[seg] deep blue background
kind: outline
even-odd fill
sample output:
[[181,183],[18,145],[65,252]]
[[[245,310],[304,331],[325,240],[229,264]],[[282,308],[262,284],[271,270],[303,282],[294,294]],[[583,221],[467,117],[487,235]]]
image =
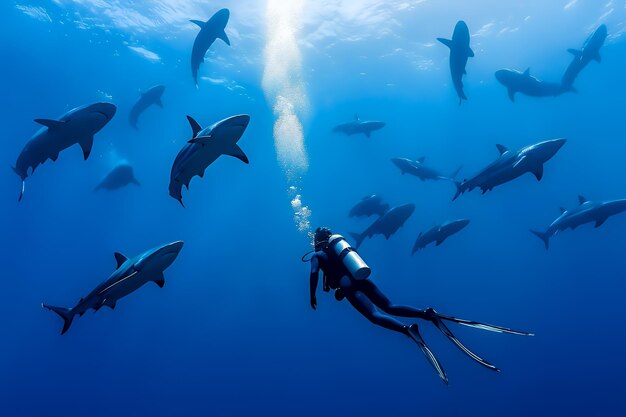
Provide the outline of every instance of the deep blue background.
[[[404,228],[386,242],[380,235],[364,243],[361,252],[374,271],[373,279],[395,301],[537,333],[532,339],[461,328],[453,330],[469,345],[504,371],[496,375],[474,364],[428,324],[422,326],[424,336],[448,372],[452,384],[445,388],[411,340],[371,325],[347,304],[320,293],[318,312],[308,305],[308,265],[300,264],[300,256],[309,249],[308,237],[294,227],[285,176],[276,160],[272,136],[273,114],[260,86],[261,60],[258,40],[214,48],[227,61],[245,54],[253,61],[248,67],[202,67],[200,72],[237,81],[246,95],[206,82],[196,91],[187,66],[193,30],[172,39],[141,34],[144,47],[159,51],[161,62],[146,61],[125,46],[136,39],[120,31],[98,28],[80,29],[66,17],[82,7],[44,2],[53,22],[33,20],[9,2],[3,3],[0,35],[3,142],[0,157],[1,263],[0,315],[4,327],[0,352],[0,416],[344,415],[513,416],[615,416],[625,414],[624,252],[626,216],[612,218],[599,230],[589,226],[554,237],[549,252],[527,229],[544,229],[558,213],[558,207],[576,205],[578,193],[592,199],[624,198],[626,177],[623,68],[626,63],[626,42],[615,36],[601,51],[602,63],[591,63],[576,83],[579,93],[544,99],[521,97],[513,105],[491,74],[501,67],[525,68],[547,80],[558,80],[570,58],[564,49],[581,45],[594,23],[595,6],[583,4],[573,13],[549,20],[539,11],[527,26],[510,36],[473,37],[477,57],[470,60],[465,82],[469,101],[459,107],[449,81],[446,49],[437,45],[427,49],[432,65],[422,72],[399,57],[383,55],[383,43],[357,42],[303,50],[303,69],[311,107],[303,120],[310,167],[302,182],[303,202],[312,209],[312,225],[327,224],[341,233],[363,230],[369,221],[346,218],[349,208],[364,195],[378,193],[393,205],[414,202],[418,208]],[[389,158],[426,156],[428,162],[448,173],[463,163],[462,175],[470,175],[497,156],[496,142],[514,148],[554,137],[567,137],[568,143],[550,163],[540,184],[530,174],[483,196],[475,191],[452,203],[453,185],[400,176]],[[105,92],[119,108],[114,120],[96,136],[92,157],[84,162],[78,146],[64,151],[56,163],[46,162],[26,184],[25,199],[18,204],[19,181],[9,168],[37,127],[31,119],[56,117],[78,105],[106,99]],[[104,309],[77,319],[66,336],[60,337],[61,319],[40,308],[41,301],[70,307],[114,270],[114,250],[133,256],[151,247],[178,239],[186,241],[179,258],[166,272],[165,288],[149,285],[119,303],[115,311]],[[251,114],[252,120],[240,143],[252,163],[247,167],[234,158],[221,158],[184,193],[186,210],[166,194],[171,162],[191,133],[184,116],[190,113],[204,126],[238,112]],[[398,38],[432,42],[438,36],[450,37],[456,19],[465,18],[473,32],[487,22],[492,0],[444,12],[424,5],[419,14],[431,27],[414,27],[423,38],[411,39],[410,12],[399,17]],[[430,247],[411,258],[410,250],[418,233],[437,223],[459,217],[471,218],[471,226],[438,248]],[[120,158],[132,163],[142,187],[93,194],[92,188]],[[142,88],[165,83],[164,109],[151,108],[141,117],[139,132],[128,126],[128,112]],[[388,126],[370,138],[330,134],[333,125],[350,119],[355,112],[366,118],[385,120]],[[529,12],[520,5],[508,11],[508,18],[520,22]],[[545,15],[561,13],[565,2],[558,4],[545,7]],[[610,34],[625,26],[614,19],[609,24]],[[218,7],[207,4],[207,17]]]

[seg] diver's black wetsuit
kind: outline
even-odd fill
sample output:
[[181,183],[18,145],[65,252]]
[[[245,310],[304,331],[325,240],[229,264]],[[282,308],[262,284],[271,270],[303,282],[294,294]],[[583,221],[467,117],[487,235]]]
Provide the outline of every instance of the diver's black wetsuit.
[[340,258],[333,251],[329,252],[321,245],[332,237],[332,232],[327,228],[317,228],[315,238],[315,245],[318,250],[311,257],[310,289],[311,307],[317,309],[316,292],[319,279],[319,269],[324,272],[324,291],[336,290],[335,297],[338,301],[345,298],[364,316],[373,323],[382,327],[402,333],[415,341],[427,359],[437,372],[444,383],[448,384],[448,378],[442,366],[425,342],[420,334],[416,322],[408,326],[390,316],[424,319],[432,323],[452,342],[468,356],[482,365],[494,371],[499,371],[496,367],[474,353],[456,338],[443,321],[448,321],[467,326],[496,332],[523,335],[532,335],[531,333],[517,331],[504,327],[443,315],[430,308],[423,310],[408,306],[400,306],[392,304],[388,298],[381,292],[373,282],[367,279],[359,280],[354,279]]
[[[334,289],[338,291],[336,298],[340,299],[342,295],[364,316],[373,323],[391,330],[397,331],[406,335],[409,327],[389,315],[404,317],[428,319],[424,311],[413,307],[394,305],[378,288],[370,279],[358,280],[351,277],[349,273],[340,262],[332,262],[327,253],[322,250],[314,253],[311,259],[311,272],[310,279],[311,303],[314,309],[316,305],[315,293],[318,283],[320,268],[324,274],[324,290]],[[381,313],[376,307],[386,313]]]

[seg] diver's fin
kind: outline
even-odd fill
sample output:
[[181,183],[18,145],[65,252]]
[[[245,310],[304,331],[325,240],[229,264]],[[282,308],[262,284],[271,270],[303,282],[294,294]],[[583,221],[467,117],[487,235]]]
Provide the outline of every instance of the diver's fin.
[[190,20],[190,22],[195,24],[201,28],[204,28],[205,24],[205,22],[197,20]]
[[477,355],[468,348],[463,344],[455,336],[445,324],[439,316],[432,309],[433,314],[431,315],[430,319],[437,328],[451,341],[461,350],[468,356],[477,362],[486,367],[492,370],[499,372],[500,370],[496,367],[484,359]]
[[484,330],[493,332],[529,336],[534,336],[533,333],[526,332],[513,330],[509,328],[468,320],[456,318],[457,317],[448,316],[437,313],[433,310],[433,312],[439,319],[450,321],[466,326]]
[[550,236],[546,233],[541,232],[530,229],[530,232],[542,240],[544,243],[546,250],[549,249],[549,242]]
[[35,122],[51,129],[57,128],[62,126],[67,122],[50,119],[37,118],[39,119],[34,119]]
[[408,334],[410,338],[414,340],[429,362],[437,372],[439,376],[446,385],[448,385],[448,378],[442,366],[430,349],[428,347],[419,332],[418,327],[415,323],[408,328]]
[[449,39],[443,38],[437,38],[437,40],[449,48],[452,48],[453,41]]
[[229,39],[227,35],[223,29],[222,32],[218,34],[217,35],[216,37],[222,40],[228,45],[230,46],[231,44]]
[[202,128],[199,124],[195,119],[188,115],[186,116],[189,122],[193,132],[192,138],[195,138],[197,135],[202,129]]
[[116,269],[117,268],[118,268],[129,259],[124,255],[118,252],[114,252],[114,255],[117,265]]
[[542,177],[543,177],[544,169],[543,164],[542,164],[538,166],[531,171],[535,177],[536,177],[537,181],[541,181]]
[[581,205],[588,201],[584,196],[580,195],[578,197],[579,202]]
[[515,102],[515,96],[516,90],[515,90],[512,88],[508,88],[508,96],[512,102]]
[[229,149],[225,152],[224,153],[225,155],[232,156],[238,159],[247,164],[249,164],[249,161],[243,150],[236,144],[232,144]]
[[54,312],[58,315],[64,320],[64,324],[61,333],[62,335],[67,332],[67,331],[71,325],[74,315],[71,310],[66,308],[53,306],[41,303],[42,307],[46,309],[50,310]]
[[599,219],[595,222],[595,228],[597,228],[601,226],[606,221],[608,217],[604,217]]
[[580,58],[581,54],[582,56],[582,51],[577,49],[571,48],[566,50],[573,55],[577,58]]
[[507,152],[508,150],[508,148],[503,145],[499,144],[496,144],[496,147],[500,154],[501,155]]
[[160,288],[164,288],[163,287],[165,284],[165,279],[163,274],[161,273],[160,275],[153,280]]
[[86,138],[79,142],[79,144],[83,152],[84,158],[84,160],[87,160],[91,152],[93,144],[93,140],[94,140],[93,136],[89,136],[91,137]]
[[160,98],[156,100],[155,101],[154,103],[158,106],[158,107],[163,108],[163,104]]

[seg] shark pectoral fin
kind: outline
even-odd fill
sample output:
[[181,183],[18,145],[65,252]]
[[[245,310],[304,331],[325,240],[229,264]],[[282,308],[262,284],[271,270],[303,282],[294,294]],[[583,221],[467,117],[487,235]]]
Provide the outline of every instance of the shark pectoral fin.
[[599,63],[601,63],[601,57],[599,53],[597,53],[594,57],[593,59]]
[[364,133],[369,139],[371,136],[371,132],[369,131],[364,132]]
[[163,288],[165,284],[165,279],[163,274],[160,274],[160,276],[153,280],[160,288]]
[[202,129],[198,122],[193,118],[190,116],[188,115],[186,116],[190,124],[193,133],[192,138],[195,138],[197,135]]
[[204,28],[205,22],[204,22],[197,20],[189,20],[190,22],[195,24],[201,28]]
[[93,136],[92,136],[88,138],[87,138],[80,142],[79,143],[80,146],[83,152],[84,158],[86,160],[87,160],[91,152],[93,144]]
[[446,46],[450,48],[452,48],[452,40],[444,38],[437,38],[437,40]]
[[468,50],[467,53],[468,57],[473,57],[475,56],[474,51],[470,48],[468,46]]
[[228,45],[230,46],[231,44],[229,39],[227,35],[223,29],[222,32],[217,35],[216,37],[222,40]]
[[64,125],[67,122],[49,119],[45,119],[37,118],[39,119],[34,119],[35,122],[42,125],[47,127],[50,129],[58,128]]
[[116,269],[117,268],[118,268],[128,260],[128,258],[124,255],[118,252],[115,252],[114,255],[117,265]]
[[538,182],[539,181],[542,179],[544,171],[543,165],[544,164],[540,165],[531,171],[536,178]]
[[577,49],[576,49],[571,48],[566,50],[573,55],[577,58],[578,58],[582,55],[582,51]]
[[598,219],[595,224],[595,228],[597,228],[601,226],[606,221],[608,217],[605,217]]
[[443,237],[445,238],[437,239],[436,244],[436,246],[438,246],[442,244],[445,240],[447,238]]
[[249,164],[249,161],[243,150],[236,144],[233,144],[225,153],[224,151],[224,155],[232,156],[238,159],[247,164]]
[[106,299],[104,305],[105,305],[113,310],[114,308],[115,310],[116,305],[116,301],[108,302],[106,302]]
[[155,103],[158,107],[163,108],[163,104],[161,100],[162,99],[157,99],[155,102]]
[[508,95],[509,99],[513,102],[515,101],[515,95],[516,91],[512,88],[509,88],[508,91]]

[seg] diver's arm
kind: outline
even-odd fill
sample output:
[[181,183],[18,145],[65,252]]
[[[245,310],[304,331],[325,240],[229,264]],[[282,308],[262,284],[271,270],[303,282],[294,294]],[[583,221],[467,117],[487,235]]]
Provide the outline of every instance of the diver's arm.
[[319,261],[317,255],[314,255],[311,259],[310,285],[310,303],[312,308],[316,311],[317,304],[316,295],[316,291],[319,279]]

